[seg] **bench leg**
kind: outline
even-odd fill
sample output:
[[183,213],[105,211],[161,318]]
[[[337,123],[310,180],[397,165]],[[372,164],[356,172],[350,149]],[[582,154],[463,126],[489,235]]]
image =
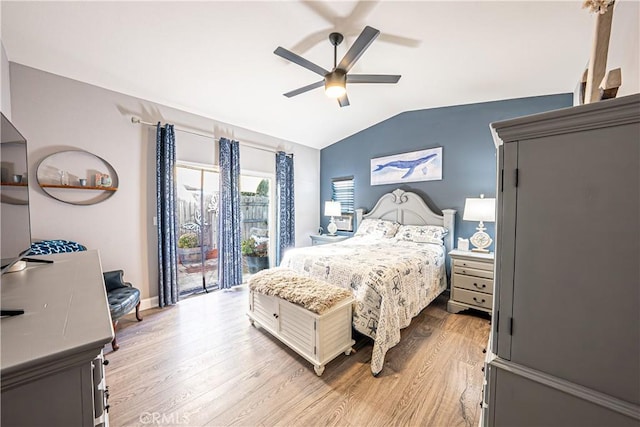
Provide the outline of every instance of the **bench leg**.
[[321,376],[323,373],[325,369],[325,366],[323,365],[315,365],[314,368],[314,370],[317,376]]
[[116,341],[116,328],[118,321],[116,320],[112,321],[112,322],[114,333],[114,337],[111,344],[112,344],[112,349],[114,352],[118,350],[119,348],[119,346]]
[[137,305],[136,306],[136,318],[138,321],[142,321],[143,319],[141,315],[140,314],[140,310],[139,312],[141,302],[139,301]]

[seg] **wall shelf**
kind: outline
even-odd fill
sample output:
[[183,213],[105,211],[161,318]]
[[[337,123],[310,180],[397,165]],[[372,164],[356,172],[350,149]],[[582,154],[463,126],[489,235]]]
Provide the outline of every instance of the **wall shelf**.
[[116,191],[119,189],[116,187],[90,186],[68,185],[52,184],[41,184],[40,186],[43,188],[71,189],[88,190],[111,191]]
[[[74,205],[90,205],[104,201],[115,194],[119,186],[118,176],[113,166],[103,158],[83,150],[67,150],[53,153],[42,159],[38,166],[36,176],[39,186],[43,192],[56,200]],[[105,175],[109,178],[105,182],[109,185],[101,185],[101,180]],[[83,181],[86,185],[80,185]]]
[[2,182],[4,183],[0,183],[1,186],[18,187],[26,187],[29,185],[26,183],[20,183],[6,182]]

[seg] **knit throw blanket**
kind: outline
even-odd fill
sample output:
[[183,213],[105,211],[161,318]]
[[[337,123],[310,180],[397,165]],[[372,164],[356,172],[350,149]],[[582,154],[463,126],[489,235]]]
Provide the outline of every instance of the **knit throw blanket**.
[[300,275],[299,273],[293,270],[284,268],[273,268],[260,271],[249,278],[249,286],[252,291],[266,295],[275,296],[290,302],[301,306],[308,310],[320,315],[338,302],[352,296],[351,291],[336,286],[328,283]]

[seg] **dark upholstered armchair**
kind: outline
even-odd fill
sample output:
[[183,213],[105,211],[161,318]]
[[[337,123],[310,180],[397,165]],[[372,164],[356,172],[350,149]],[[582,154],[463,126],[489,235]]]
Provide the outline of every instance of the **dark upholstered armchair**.
[[118,319],[128,313],[135,307],[136,311],[136,317],[138,321],[143,320],[139,312],[140,304],[140,291],[132,286],[131,283],[124,282],[123,277],[123,270],[117,270],[103,273],[110,311],[114,332],[114,338],[112,342],[112,348],[115,352],[119,347],[116,341],[115,333]]

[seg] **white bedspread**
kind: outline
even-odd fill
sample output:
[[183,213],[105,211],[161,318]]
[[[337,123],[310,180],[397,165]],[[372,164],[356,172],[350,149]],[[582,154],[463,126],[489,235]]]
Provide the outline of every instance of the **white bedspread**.
[[281,266],[344,288],[350,288],[356,300],[353,318],[353,324],[356,330],[374,339],[371,367],[374,376],[382,370],[386,352],[400,341],[400,330],[408,326],[411,320],[446,288],[445,259],[444,247],[436,244],[416,243],[383,238],[375,239],[366,236],[352,238],[339,243],[290,249],[285,253]]

